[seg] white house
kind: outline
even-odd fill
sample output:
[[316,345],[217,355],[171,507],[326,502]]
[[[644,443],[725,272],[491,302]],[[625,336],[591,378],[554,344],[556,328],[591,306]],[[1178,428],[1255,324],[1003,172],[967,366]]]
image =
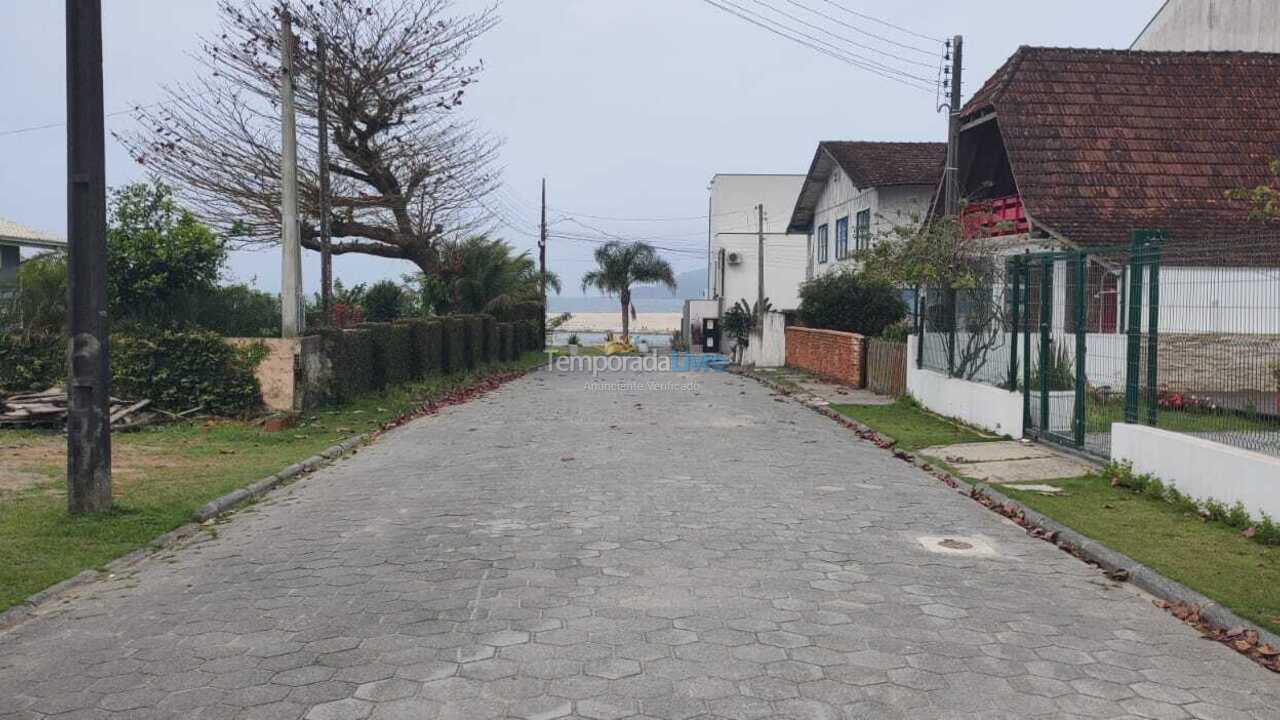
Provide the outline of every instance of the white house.
[[806,278],[806,237],[802,234],[789,234],[786,227],[805,177],[801,175],[769,174],[716,174],[710,184],[709,224],[708,297],[719,300],[722,313],[742,299],[751,305],[758,297],[760,226],[759,206],[763,206],[764,261],[765,295],[775,310],[795,310],[799,304],[798,287]]
[[1275,0],[1167,0],[1131,46],[1132,50],[1175,51],[1247,51],[1280,53],[1280,3]]
[[941,143],[871,142],[826,141],[819,144],[787,224],[787,231],[807,237],[805,277],[809,279],[852,264],[856,251],[870,248],[876,239],[891,231],[894,227],[918,223],[926,213],[942,175],[947,146]]
[[66,250],[66,241],[46,233],[0,218],[0,293],[5,292],[5,288],[13,286],[17,281],[18,266],[21,262],[21,248],[25,247],[43,250]]

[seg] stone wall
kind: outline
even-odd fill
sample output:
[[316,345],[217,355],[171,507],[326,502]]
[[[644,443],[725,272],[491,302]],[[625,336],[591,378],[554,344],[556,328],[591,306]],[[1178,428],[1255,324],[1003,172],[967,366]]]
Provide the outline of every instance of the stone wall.
[[810,371],[820,376],[857,388],[865,387],[865,339],[862,335],[836,331],[789,327],[786,330],[786,366]]
[[1280,335],[1201,333],[1159,333],[1159,387],[1164,390],[1187,393],[1235,393],[1240,392],[1273,393],[1280,391],[1272,366],[1280,363]]

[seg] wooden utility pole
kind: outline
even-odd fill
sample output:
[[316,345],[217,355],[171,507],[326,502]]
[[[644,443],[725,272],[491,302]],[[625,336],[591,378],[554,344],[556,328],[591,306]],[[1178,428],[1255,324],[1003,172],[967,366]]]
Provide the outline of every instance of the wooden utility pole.
[[111,471],[109,331],[106,284],[106,207],[101,0],[66,0],[66,21],[68,214],[70,314],[70,348],[67,474],[68,482],[68,511],[74,514],[107,510],[112,504]]
[[[765,260],[764,255],[765,251],[764,246],[764,208],[763,204],[757,205],[758,223],[758,281],[757,304],[757,311],[763,312],[765,295]],[[757,318],[759,322],[764,318]]]
[[289,10],[285,7],[281,11],[281,47],[282,63],[281,86],[282,152],[282,201],[281,206],[282,228],[282,286],[281,291],[282,335],[287,338],[300,336],[304,329],[302,306],[300,229],[298,221],[296,121],[294,103],[294,73],[293,52],[294,38]]
[[540,288],[542,303],[540,322],[541,349],[546,347],[546,326],[547,304],[546,281],[546,248],[548,236],[546,205],[546,181],[543,177],[541,187],[541,213],[539,246]]
[[951,58],[950,95],[948,111],[948,138],[945,177],[945,215],[956,216],[960,210],[960,188],[959,167],[960,113],[962,108],[963,40],[962,35],[955,35],[951,42]]
[[332,257],[330,245],[330,215],[331,209],[329,163],[329,142],[327,122],[328,117],[327,82],[327,46],[323,36],[318,36],[316,40],[317,52],[317,100],[320,212],[319,224],[321,251],[321,305],[326,324],[332,321]]

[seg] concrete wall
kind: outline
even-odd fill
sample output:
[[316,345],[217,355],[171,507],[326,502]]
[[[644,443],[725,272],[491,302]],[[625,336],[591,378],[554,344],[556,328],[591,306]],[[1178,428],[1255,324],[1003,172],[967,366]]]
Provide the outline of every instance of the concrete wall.
[[1021,438],[1023,434],[1023,398],[1021,393],[1006,391],[992,385],[950,378],[942,373],[915,367],[917,336],[910,336],[907,350],[907,392],[928,409],[943,416],[954,418],[998,434]]
[[762,329],[752,333],[743,358],[743,364],[758,367],[780,367],[786,364],[786,336],[785,317],[780,313],[767,313]]
[[857,388],[865,386],[865,337],[857,334],[828,330],[788,327],[785,331],[785,358],[787,366],[807,370],[825,378]]
[[[785,234],[805,176],[781,174],[717,174],[711,181],[710,190],[708,240],[711,252],[708,261],[708,297],[724,297],[726,310],[742,298],[754,303],[757,296],[757,233],[759,224],[755,206],[764,204],[766,243],[766,294],[776,309],[794,309],[798,304],[798,285],[805,278],[806,236],[789,236]],[[731,266],[721,263],[721,251],[743,253],[743,263]]]
[[299,338],[227,338],[228,343],[238,347],[261,344],[267,348],[267,354],[257,368],[256,375],[262,390],[264,405],[270,410],[278,412],[301,412],[320,406],[329,399],[332,376],[332,368],[322,351],[321,339],[318,335]]
[[1280,52],[1280,3],[1275,0],[1169,0],[1154,17],[1132,45],[1134,50],[1190,51],[1194,50]]
[[1173,484],[1181,492],[1201,500],[1210,498],[1230,504],[1241,502],[1255,518],[1264,512],[1274,518],[1280,517],[1280,458],[1252,452],[1184,434],[1175,433],[1145,426],[1116,423],[1112,427],[1112,460],[1132,462],[1135,472],[1153,475],[1168,484]]

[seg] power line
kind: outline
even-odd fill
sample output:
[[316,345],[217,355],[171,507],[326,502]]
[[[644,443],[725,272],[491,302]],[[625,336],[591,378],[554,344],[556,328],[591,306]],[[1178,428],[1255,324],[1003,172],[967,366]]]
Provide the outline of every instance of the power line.
[[[932,63],[913,58],[909,58],[860,42],[832,33],[836,36],[852,45],[892,58],[901,62],[932,69]],[[868,32],[794,0],[784,0],[790,4],[855,31],[894,45],[902,45],[889,39]],[[815,29],[830,32],[826,29],[815,25],[758,0],[754,0],[759,4],[764,4],[778,13]],[[940,53],[921,49],[913,46],[904,46],[907,48],[931,57]]]
[[867,14],[852,10],[833,0],[822,0],[822,1],[847,13],[885,26],[915,37],[922,39],[940,43],[946,42],[945,39],[923,34]]
[[[158,107],[176,102],[209,94],[214,91],[208,90],[145,105],[136,105],[131,108],[104,114],[103,118],[109,118],[141,111]],[[0,137],[5,137],[65,126],[65,121],[58,121],[45,124],[8,130],[0,131]]]
[[[811,34],[757,12],[743,7],[732,0],[718,0],[723,4],[759,19],[789,33],[799,35],[845,56],[852,59],[852,63],[871,71],[883,75],[888,74],[929,84],[933,82],[928,77],[920,76],[849,51],[844,50],[820,37]],[[820,32],[828,32],[825,28],[807,22],[776,8],[761,0],[751,0],[757,4],[766,7],[783,16],[805,25]],[[853,42],[841,36],[835,36],[848,42]]]
[[[871,66],[851,58],[848,54],[841,51],[834,51],[779,30],[741,12],[714,0],[701,0],[705,3],[774,34],[851,65],[867,71],[889,80],[926,92],[933,92],[932,83],[925,85],[906,79],[884,73]],[[773,23],[784,28],[781,24]]]

